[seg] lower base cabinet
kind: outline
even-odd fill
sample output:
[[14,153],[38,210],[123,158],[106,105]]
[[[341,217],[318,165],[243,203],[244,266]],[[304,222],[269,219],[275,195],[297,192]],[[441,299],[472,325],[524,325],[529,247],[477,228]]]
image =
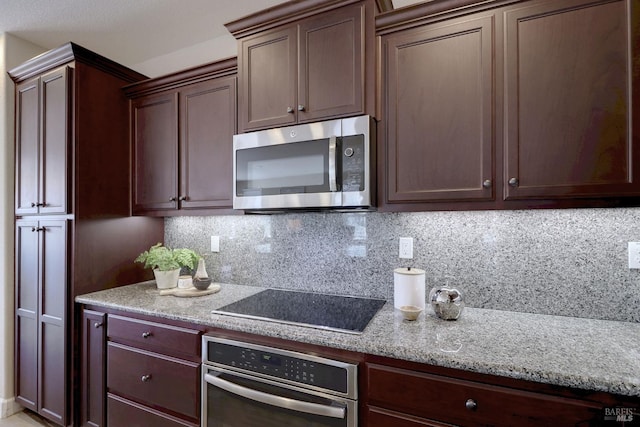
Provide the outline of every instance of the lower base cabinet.
[[148,407],[112,394],[108,394],[107,399],[107,416],[109,421],[108,426],[113,427],[121,426],[132,427],[178,427],[182,426],[187,427],[196,427],[200,424],[194,424]]
[[[525,381],[509,380],[509,387],[380,364],[368,363],[366,367],[367,398],[366,423],[368,427],[408,427],[431,426],[474,426],[478,425],[531,427],[544,426],[591,426],[600,425],[604,422],[605,408],[619,406],[640,408],[640,404],[604,393],[582,392],[566,388],[549,386],[556,394],[530,390],[531,383]],[[496,383],[502,381],[496,377]]]
[[[605,420],[607,408],[633,408],[634,415],[640,412],[640,401],[636,398],[575,389],[433,366],[378,356],[358,354],[359,371],[359,427],[389,427],[502,426],[594,426],[616,424]],[[208,329],[201,326],[145,316],[131,317],[116,310],[94,311],[87,307],[83,312],[82,427],[198,427],[201,422],[201,360],[202,334]],[[264,343],[298,351],[319,351],[328,358],[337,350],[226,331],[232,339],[236,333],[243,339]]]
[[141,403],[153,408],[159,408],[168,413],[180,415],[192,420],[199,419],[200,406],[199,401],[200,363],[188,361],[115,343],[109,341],[107,352],[107,386],[110,392]]
[[200,425],[201,338],[202,330],[188,328],[131,317],[110,312],[105,313],[85,308],[82,313],[83,324],[82,333],[82,386],[80,400],[80,426],[85,427],[174,427],[181,426],[196,427]]

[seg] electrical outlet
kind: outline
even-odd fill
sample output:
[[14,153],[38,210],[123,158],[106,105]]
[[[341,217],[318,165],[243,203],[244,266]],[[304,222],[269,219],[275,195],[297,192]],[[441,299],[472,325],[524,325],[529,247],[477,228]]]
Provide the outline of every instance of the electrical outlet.
[[640,242],[628,242],[628,269],[640,269]]
[[409,237],[401,237],[399,240],[399,258],[408,259],[413,259],[413,238]]
[[219,243],[220,245],[220,240],[219,236],[211,236],[211,252],[220,252]]

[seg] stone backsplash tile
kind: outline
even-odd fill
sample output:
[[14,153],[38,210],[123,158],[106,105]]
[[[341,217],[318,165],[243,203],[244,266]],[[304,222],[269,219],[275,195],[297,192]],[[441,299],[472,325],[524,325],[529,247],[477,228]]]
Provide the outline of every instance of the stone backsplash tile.
[[[618,208],[614,209],[588,209],[398,213],[295,213],[276,215],[258,215],[166,218],[165,241],[170,247],[191,247],[205,256],[208,273],[218,282],[393,299],[393,268],[411,266],[426,269],[427,292],[433,286],[447,284],[455,286],[464,293],[467,306],[545,314],[640,322],[640,270],[629,270],[627,262],[627,241],[640,241],[640,209]],[[398,259],[398,237],[414,237],[414,260]],[[220,253],[210,253],[210,235],[220,235]]]

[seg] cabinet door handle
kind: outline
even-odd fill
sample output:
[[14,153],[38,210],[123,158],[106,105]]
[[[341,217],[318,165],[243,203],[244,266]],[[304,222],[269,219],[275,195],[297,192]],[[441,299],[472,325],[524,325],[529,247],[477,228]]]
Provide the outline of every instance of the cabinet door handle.
[[492,181],[488,179],[486,180],[484,180],[482,185],[483,185],[484,188],[491,188],[492,184]]
[[31,231],[34,232],[39,232],[47,230],[44,228],[46,227],[32,227]]
[[477,402],[473,399],[467,399],[466,403],[465,401],[465,406],[467,410],[474,411],[477,409]]
[[147,331],[142,333],[142,338],[146,339],[147,338],[151,336],[152,334],[152,333]]
[[186,201],[188,197],[186,196],[180,196],[178,200],[181,201]]
[[305,111],[305,106],[303,105],[298,105],[298,111],[302,111],[301,112]]
[[513,177],[509,179],[508,184],[513,187],[519,186],[518,185],[519,182],[517,178]]
[[169,200],[170,202],[174,202],[178,199],[175,197],[170,197]]
[[294,111],[294,109],[290,106],[288,106],[287,109],[287,113],[293,113]]
[[99,328],[104,325],[103,324],[102,322],[95,322],[94,324],[94,328]]
[[141,381],[143,382],[147,382],[151,380],[151,376],[150,374],[146,374],[141,377]]
[[36,207],[38,204],[34,202],[31,202],[31,207]]

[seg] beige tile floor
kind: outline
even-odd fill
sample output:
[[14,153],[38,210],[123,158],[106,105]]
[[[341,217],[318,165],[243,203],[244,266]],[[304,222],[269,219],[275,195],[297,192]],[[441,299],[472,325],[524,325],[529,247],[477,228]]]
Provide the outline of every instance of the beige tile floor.
[[36,414],[32,412],[26,410],[15,414],[7,418],[0,419],[0,427],[57,427],[53,424],[48,422],[44,419],[40,417]]

